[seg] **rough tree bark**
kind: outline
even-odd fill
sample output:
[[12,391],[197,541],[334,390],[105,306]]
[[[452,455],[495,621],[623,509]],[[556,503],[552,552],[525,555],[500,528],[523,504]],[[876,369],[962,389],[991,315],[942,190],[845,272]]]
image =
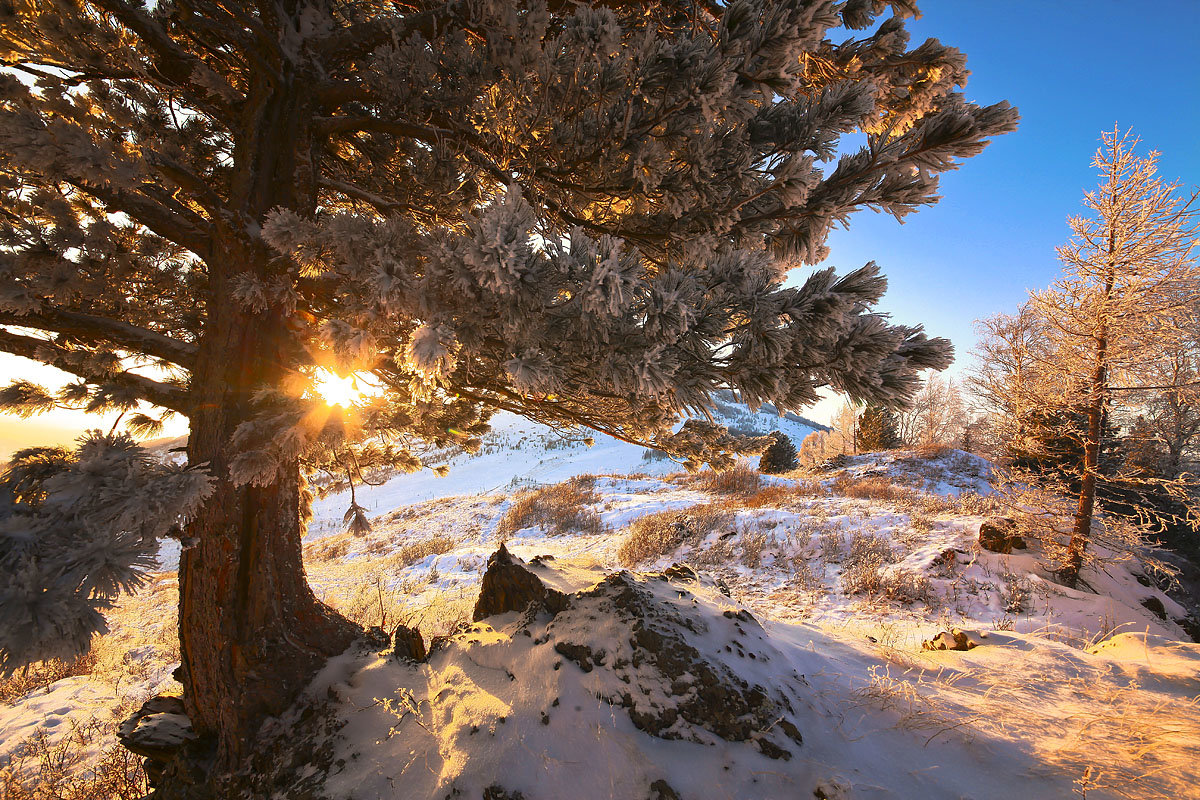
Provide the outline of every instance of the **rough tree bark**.
[[[216,491],[187,533],[197,543],[184,551],[180,566],[180,634],[184,703],[212,775],[234,769],[243,761],[264,719],[285,711],[323,663],[350,645],[360,630],[316,599],[308,585],[302,562],[299,464],[286,464],[269,486],[236,486],[230,479],[231,437],[238,426],[252,417],[252,395],[262,388],[283,386],[292,343],[286,315],[278,308],[258,315],[233,300],[230,280],[243,271],[266,279],[274,261],[263,245],[251,243],[231,227],[214,236],[215,252],[204,255],[209,266],[208,325],[200,342],[191,381],[192,408],[188,455],[192,464],[206,464],[219,481]],[[239,167],[235,194],[242,221],[261,222],[267,212],[280,206],[310,213],[316,205],[309,166],[309,111],[295,75],[276,86],[262,80],[252,91],[245,129],[234,158]],[[161,796],[203,797],[220,790],[185,779],[171,782]],[[196,773],[195,763],[179,767]]]

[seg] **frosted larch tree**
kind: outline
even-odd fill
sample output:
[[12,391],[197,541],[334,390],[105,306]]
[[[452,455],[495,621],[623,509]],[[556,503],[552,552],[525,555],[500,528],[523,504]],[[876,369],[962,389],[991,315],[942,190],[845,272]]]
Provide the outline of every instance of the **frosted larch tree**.
[[1070,219],[1074,237],[1057,251],[1065,273],[1049,290],[1032,294],[1030,304],[1049,340],[1035,393],[1048,413],[1059,413],[1064,420],[1082,417],[1082,459],[1077,468],[1078,490],[1070,538],[1060,574],[1070,586],[1076,582],[1092,533],[1103,434],[1107,415],[1116,399],[1148,389],[1148,378],[1162,375],[1163,363],[1191,338],[1200,306],[1200,269],[1195,258],[1197,235],[1195,195],[1180,197],[1178,183],[1166,183],[1156,176],[1157,152],[1139,158],[1136,137],[1116,130],[1106,134],[1093,162],[1104,181],[1097,191],[1085,194],[1085,205],[1092,215]]
[[[937,200],[938,177],[1017,124],[1007,103],[978,108],[958,92],[968,75],[963,54],[932,39],[910,50],[904,24],[917,10],[910,0],[563,3],[289,0],[270,3],[107,0],[14,0],[0,12],[0,349],[59,367],[79,379],[60,393],[25,384],[4,395],[12,408],[30,412],[55,404],[135,410],[144,430],[169,411],[188,419],[187,465],[209,477],[181,495],[180,630],[184,701],[213,777],[240,763],[263,719],[288,707],[313,671],[357,636],[356,628],[316,601],[305,580],[299,544],[308,506],[304,470],[322,466],[354,480],[375,468],[420,468],[416,443],[473,445],[492,411],[502,408],[556,426],[584,426],[690,460],[724,466],[743,443],[702,419],[674,428],[684,411],[702,416],[719,388],[784,410],[805,407],[825,385],[864,401],[902,403],[924,369],[946,367],[950,345],[871,312],[886,284],[873,262],[841,277],[824,268],[796,287],[782,285],[789,268],[822,261],[828,232],[865,207],[901,217]],[[353,414],[337,412],[310,391],[316,366],[372,375],[385,391]],[[43,492],[12,495],[28,517],[67,501],[49,478]],[[6,574],[30,569],[16,544],[3,563]],[[863,145],[841,153],[842,135],[862,133]],[[4,665],[29,655],[3,644]]]

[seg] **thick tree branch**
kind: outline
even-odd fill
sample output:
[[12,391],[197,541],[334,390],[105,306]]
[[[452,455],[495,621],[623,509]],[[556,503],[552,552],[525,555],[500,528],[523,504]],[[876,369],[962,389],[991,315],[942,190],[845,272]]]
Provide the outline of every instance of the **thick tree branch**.
[[395,18],[374,19],[348,26],[331,34],[316,42],[314,48],[326,63],[342,62],[367,55],[382,45],[392,42],[402,42],[415,33],[419,33],[427,40],[434,40],[451,27],[462,24],[455,17],[456,2],[449,2],[440,7],[407,16],[398,24]]
[[79,191],[89,195],[104,204],[109,212],[122,212],[154,233],[187,249],[202,258],[207,255],[211,244],[207,221],[187,218],[194,215],[181,209],[174,210],[142,194],[109,187],[98,186],[81,179],[63,178],[66,182]]
[[353,199],[368,203],[382,214],[386,215],[403,211],[414,212],[418,210],[409,205],[395,202],[349,183],[332,178],[323,176],[319,180],[319,185],[323,188],[340,193]]
[[196,350],[194,345],[153,331],[116,320],[67,310],[46,309],[35,313],[23,314],[0,312],[0,324],[11,325],[67,334],[89,341],[103,341],[132,352],[143,354],[187,368],[191,367]]
[[[200,59],[177,44],[157,22],[140,8],[124,0],[91,0],[96,6],[110,14],[120,23],[135,34],[154,55],[154,68],[162,78],[173,85],[191,88],[199,86],[210,87],[210,92],[224,102],[230,110],[239,106],[243,100],[242,96],[217,73],[210,68]],[[202,73],[202,78],[198,81],[192,73]]]
[[187,416],[191,414],[187,394],[183,389],[130,372],[122,372],[109,375],[98,376],[71,363],[66,357],[66,352],[52,342],[34,337],[26,336],[0,329],[0,351],[6,352],[43,363],[78,376],[93,384],[110,383],[133,391],[140,399]]

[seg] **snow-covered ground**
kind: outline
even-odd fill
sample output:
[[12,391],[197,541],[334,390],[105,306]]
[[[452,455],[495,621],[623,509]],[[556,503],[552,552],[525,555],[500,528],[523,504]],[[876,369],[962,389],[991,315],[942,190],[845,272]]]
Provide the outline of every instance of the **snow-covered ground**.
[[[332,797],[472,797],[579,798],[913,798],[1200,797],[1200,650],[1173,621],[1186,613],[1144,577],[1137,562],[1110,563],[1086,573],[1084,589],[1071,590],[1051,580],[1036,547],[1006,555],[979,549],[978,525],[995,510],[986,461],[954,451],[927,460],[905,452],[860,456],[821,476],[752,477],[731,492],[701,475],[669,474],[671,461],[643,461],[641,449],[610,443],[553,449],[540,432],[501,419],[490,451],[452,462],[449,477],[401,476],[373,494],[374,530],[357,539],[326,523],[305,544],[310,581],[321,596],[364,625],[416,625],[427,636],[448,636],[425,664],[410,665],[368,648],[333,661],[314,688],[339,696],[337,756],[353,763],[326,783]],[[773,723],[730,728],[681,709],[662,731],[647,722],[687,706],[695,673],[680,677],[629,643],[637,638],[602,593],[604,576],[632,563],[636,574],[658,574],[674,563],[691,564],[699,579],[628,577],[630,590],[655,616],[649,627],[694,649],[724,692],[760,687]],[[508,614],[469,624],[482,573],[502,539],[516,557],[550,556],[538,574],[571,596],[569,608],[557,616]],[[52,732],[84,711],[111,713],[113,693],[72,677],[0,708],[0,760],[18,751],[39,716]],[[154,592],[126,600],[116,619],[123,646],[142,654],[134,691],[145,695],[169,672],[171,655],[160,634],[137,638],[141,619],[169,628],[174,611],[171,576],[164,573]],[[922,642],[952,628],[965,629],[980,646],[966,652],[922,650]],[[340,521],[342,498],[326,498],[319,519]],[[555,515],[568,512],[585,532],[556,530]],[[583,475],[559,489],[527,489]]]

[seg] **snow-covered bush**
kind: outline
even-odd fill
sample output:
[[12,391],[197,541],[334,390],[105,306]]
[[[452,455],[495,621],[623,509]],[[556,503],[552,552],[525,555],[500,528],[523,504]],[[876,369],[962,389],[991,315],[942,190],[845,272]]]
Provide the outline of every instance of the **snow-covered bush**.
[[1003,582],[1002,599],[1004,610],[1010,614],[1021,614],[1031,610],[1031,604],[1033,592],[1033,585],[1027,576],[1017,574],[1010,572],[1005,572],[1000,576]]
[[108,630],[102,614],[119,594],[138,588],[155,565],[159,539],[178,530],[211,492],[211,479],[203,470],[183,468],[154,459],[127,435],[93,431],[80,438],[76,448],[33,448],[17,452],[0,478],[0,620],[0,674],[36,661],[54,658],[69,660],[86,650],[93,635]]

